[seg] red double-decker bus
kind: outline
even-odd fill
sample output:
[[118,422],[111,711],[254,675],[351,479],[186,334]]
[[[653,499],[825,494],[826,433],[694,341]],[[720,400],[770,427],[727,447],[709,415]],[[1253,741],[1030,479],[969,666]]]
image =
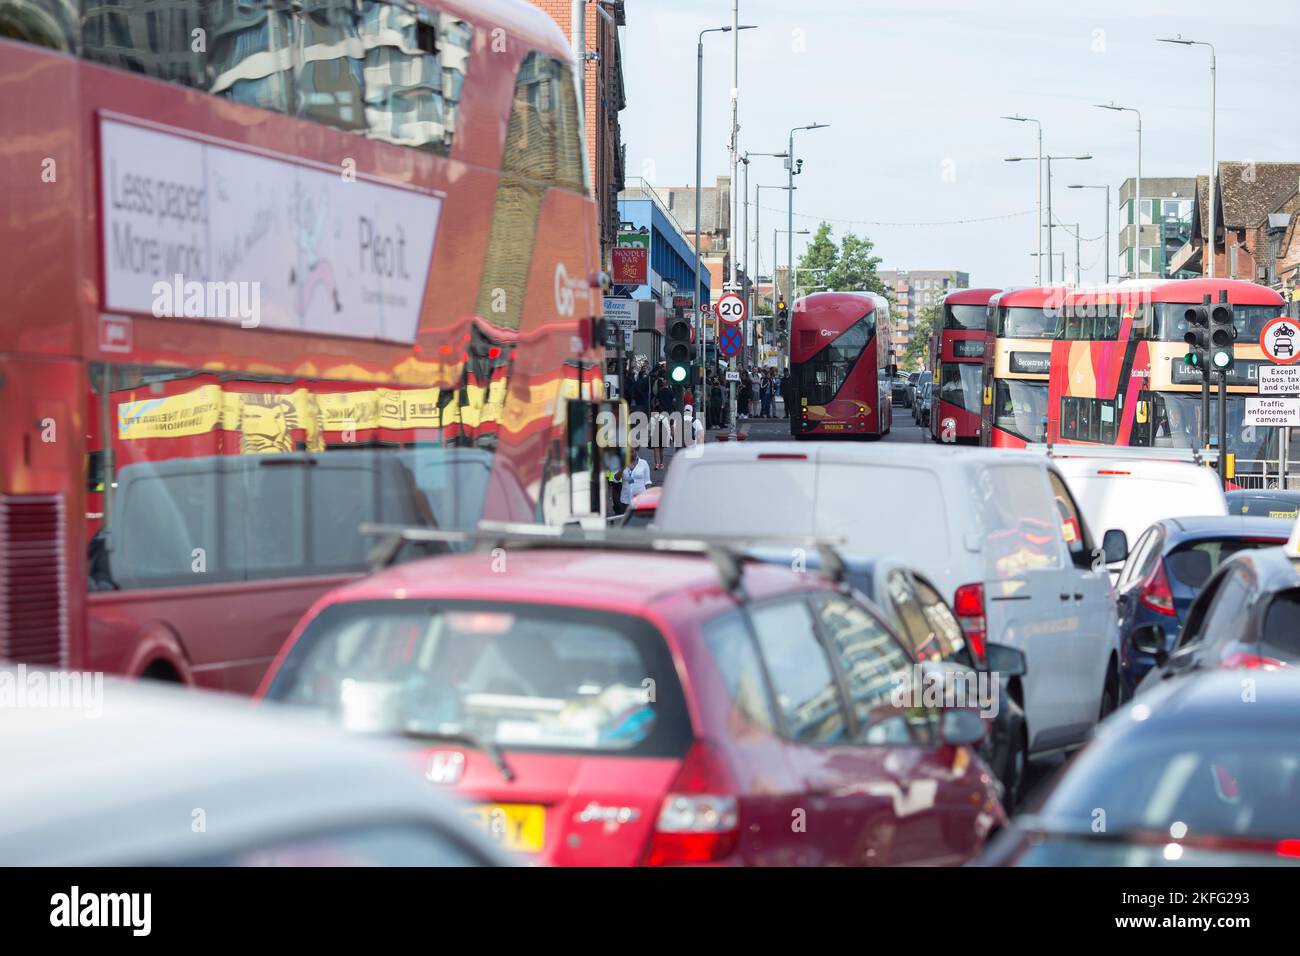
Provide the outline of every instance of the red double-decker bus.
[[1063,287],[1031,287],[1006,290],[990,298],[986,311],[987,321],[982,369],[980,444],[986,447],[1024,448],[1026,444],[1044,441],[1047,433],[1048,405],[1048,388],[1052,343],[1056,335],[1059,307],[1068,290]]
[[892,402],[885,379],[894,372],[888,302],[884,297],[868,292],[817,292],[796,301],[790,332],[791,377],[794,406],[790,417],[792,434],[796,439],[842,437],[877,439],[890,431],[892,424]]
[[7,296],[0,336],[0,659],[252,690],[293,623],[321,592],[366,570],[371,545],[356,532],[359,523],[397,521],[456,528],[487,518],[559,522],[600,511],[592,440],[603,350],[596,328],[600,259],[569,45],[550,17],[516,0],[283,4],[115,2],[111,4],[8,3],[0,7],[0,179],[6,193],[0,280]]
[[946,294],[936,307],[936,321],[930,344],[930,352],[934,399],[929,419],[931,438],[943,442],[978,442],[980,433],[983,359],[985,348],[988,302],[999,290],[986,288],[954,290]]
[[[1200,370],[1185,364],[1188,306],[1201,305],[1208,295],[1211,308],[1223,299],[1230,306],[1237,334],[1232,368],[1227,373],[1225,452],[1234,455],[1237,472],[1247,484],[1278,458],[1278,428],[1247,425],[1245,399],[1258,393],[1258,367],[1269,364],[1258,342],[1266,324],[1284,313],[1284,300],[1276,290],[1248,281],[1219,278],[1130,281],[1098,288],[1073,291],[1058,304],[1059,332],[1052,346],[1047,439],[1054,443],[1192,449],[1203,447],[1202,378]],[[1217,381],[1208,419],[1210,441],[1218,447]]]

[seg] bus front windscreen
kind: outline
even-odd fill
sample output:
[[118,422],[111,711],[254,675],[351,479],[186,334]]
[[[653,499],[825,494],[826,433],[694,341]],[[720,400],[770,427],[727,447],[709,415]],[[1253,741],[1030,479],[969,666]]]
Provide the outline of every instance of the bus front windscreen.
[[995,427],[1028,442],[1035,443],[1045,441],[1048,400],[1048,383],[1011,380],[998,380],[996,387],[994,414]]
[[[1130,444],[1135,446],[1165,448],[1201,448],[1201,397],[1198,393],[1144,392],[1139,395],[1139,406],[1135,414]],[[1247,473],[1260,470],[1260,462],[1276,462],[1278,453],[1277,428],[1247,425],[1245,421],[1245,395],[1229,395],[1226,404],[1226,450],[1236,456],[1237,471]],[[1217,446],[1218,418],[1217,396],[1212,396],[1209,418],[1211,444]]]
[[970,305],[959,304],[946,306],[943,329],[948,330],[981,331],[986,328],[987,307],[982,305]]
[[996,336],[1005,338],[1051,339],[1056,337],[1059,316],[1056,310],[1049,310],[1042,307],[1003,307],[999,309]]
[[799,387],[800,395],[814,405],[824,405],[832,401],[839,392],[858,360],[875,361],[871,357],[863,358],[864,351],[872,340],[875,332],[874,313],[859,320],[842,333],[832,339],[814,355],[798,364]]
[[[1257,343],[1266,324],[1284,313],[1282,306],[1233,305],[1233,314],[1238,343]],[[1190,306],[1182,303],[1157,303],[1155,307],[1155,338],[1161,341],[1171,341],[1182,342],[1188,329],[1184,314]]]
[[981,404],[981,391],[982,367],[979,363],[943,363],[941,369],[941,379],[939,387],[939,397],[940,401],[977,414],[979,413]]

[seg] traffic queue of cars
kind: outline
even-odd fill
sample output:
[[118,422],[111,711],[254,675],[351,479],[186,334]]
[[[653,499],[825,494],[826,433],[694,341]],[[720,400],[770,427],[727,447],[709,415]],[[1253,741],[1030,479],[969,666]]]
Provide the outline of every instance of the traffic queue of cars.
[[[52,800],[37,768],[65,728],[60,715],[31,714],[21,733],[0,735],[0,752],[25,782],[0,797],[0,860],[124,865],[173,862],[245,865],[817,865],[1300,862],[1296,832],[1300,763],[1292,743],[1299,683],[1281,673],[1300,657],[1300,532],[1282,519],[1231,515],[1211,472],[1195,464],[1037,449],[736,442],[712,444],[673,459],[664,484],[633,502],[620,526],[591,530],[496,523],[472,532],[378,525],[375,572],[324,594],[300,621],[261,681],[254,710],[236,703],[238,733],[217,733],[232,704],[175,703],[152,688],[114,687],[115,719],[98,726],[101,736],[139,740],[140,759],[104,770],[94,809],[124,822],[50,855],[41,842],[75,811]],[[172,805],[217,807],[242,822],[201,846],[149,823]],[[1073,759],[1037,807],[1022,815],[1029,764],[1065,753]],[[1268,708],[1241,708],[1241,683],[1226,672],[1243,669],[1270,691]],[[87,762],[114,749],[86,737]],[[1097,806],[1112,814],[1103,832],[1090,827]]]

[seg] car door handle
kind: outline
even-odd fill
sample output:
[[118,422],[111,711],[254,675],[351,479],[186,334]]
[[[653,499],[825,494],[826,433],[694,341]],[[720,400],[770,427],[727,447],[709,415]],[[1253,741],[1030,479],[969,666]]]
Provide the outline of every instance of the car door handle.
[[1071,600],[1071,595],[1068,593],[1063,593],[1059,595],[1060,600],[1067,602]]
[[1074,593],[1073,597],[1076,602],[1082,602],[1085,596],[1081,593]]

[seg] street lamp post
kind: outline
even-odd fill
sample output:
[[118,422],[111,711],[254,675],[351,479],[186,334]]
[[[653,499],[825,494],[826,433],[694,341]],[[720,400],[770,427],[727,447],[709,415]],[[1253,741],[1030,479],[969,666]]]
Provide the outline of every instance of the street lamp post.
[[[1076,270],[1074,278],[1076,286],[1079,283],[1081,267],[1080,258],[1080,224],[1058,223],[1060,224],[1052,224],[1052,228],[1064,228],[1068,234],[1073,226],[1073,236],[1076,241]],[[1062,254],[1063,258],[1062,263],[1062,277],[1065,278],[1064,252]]]
[[1136,231],[1136,251],[1133,278],[1140,278],[1142,238],[1141,232],[1142,228],[1141,218],[1142,184],[1142,122],[1141,113],[1138,109],[1112,104],[1096,104],[1096,108],[1100,108],[1118,112],[1133,112],[1137,118],[1137,166],[1134,203]]
[[[753,263],[746,261],[746,275],[750,280],[750,294],[747,298],[749,321],[754,322],[756,318],[757,292],[755,277],[757,273],[759,256],[758,251],[761,216],[757,197],[763,186],[759,185],[756,189],[755,211],[756,221],[753,250],[754,254]],[[746,255],[748,261],[749,237],[747,217],[748,205],[748,169],[751,156],[783,158],[789,154],[772,152],[746,152],[742,160],[745,165],[745,230],[744,235]],[[751,264],[754,268],[750,269]]]
[[1104,189],[1106,198],[1105,215],[1105,281],[1108,285],[1111,281],[1109,256],[1110,252],[1110,189],[1109,185],[1070,184],[1067,188],[1074,189]]
[[1159,42],[1172,43],[1187,46],[1198,45],[1208,47],[1210,51],[1210,165],[1207,202],[1208,212],[1208,230],[1206,275],[1212,279],[1215,275],[1216,235],[1216,211],[1215,207],[1217,167],[1216,162],[1216,107],[1217,81],[1216,52],[1213,44],[1205,41],[1198,41],[1183,39],[1180,34],[1177,38],[1159,38]]
[[1042,176],[1043,140],[1041,123],[1037,119],[1016,115],[1012,116],[1005,116],[1001,118],[1013,121],[1034,123],[1037,128],[1037,137],[1038,147],[1036,169],[1036,180],[1037,188],[1036,211],[1037,220],[1036,233],[1036,243],[1038,252],[1036,284],[1042,286],[1041,270],[1043,229],[1042,188]]
[[[1048,281],[1051,285],[1054,281],[1053,267],[1052,222],[1053,218],[1052,207],[1052,183],[1051,164],[1053,160],[1089,160],[1093,158],[1090,153],[1076,156],[1045,156],[1041,157],[1046,164],[1046,180],[1047,214],[1048,226],[1047,231]],[[1009,162],[1032,161],[1037,161],[1037,157],[1008,157],[1005,161]]]
[[827,128],[829,124],[814,123],[792,128],[789,134],[786,162],[788,173],[788,185],[790,189],[788,196],[788,224],[786,232],[788,233],[788,267],[793,270],[793,237],[795,233],[793,229],[793,177],[796,173],[796,166],[794,150],[794,134],[799,131]]
[[[697,40],[697,98],[695,200],[695,221],[694,234],[695,256],[695,287],[694,292],[696,337],[701,382],[703,382],[706,364],[705,353],[705,330],[701,289],[701,262],[700,239],[701,215],[702,141],[702,92],[704,48],[703,39],[705,34],[715,32],[728,33],[733,29],[729,26],[700,30]],[[707,412],[707,388],[701,390],[705,395],[700,407]],[[738,29],[753,29],[753,26],[742,26]]]

